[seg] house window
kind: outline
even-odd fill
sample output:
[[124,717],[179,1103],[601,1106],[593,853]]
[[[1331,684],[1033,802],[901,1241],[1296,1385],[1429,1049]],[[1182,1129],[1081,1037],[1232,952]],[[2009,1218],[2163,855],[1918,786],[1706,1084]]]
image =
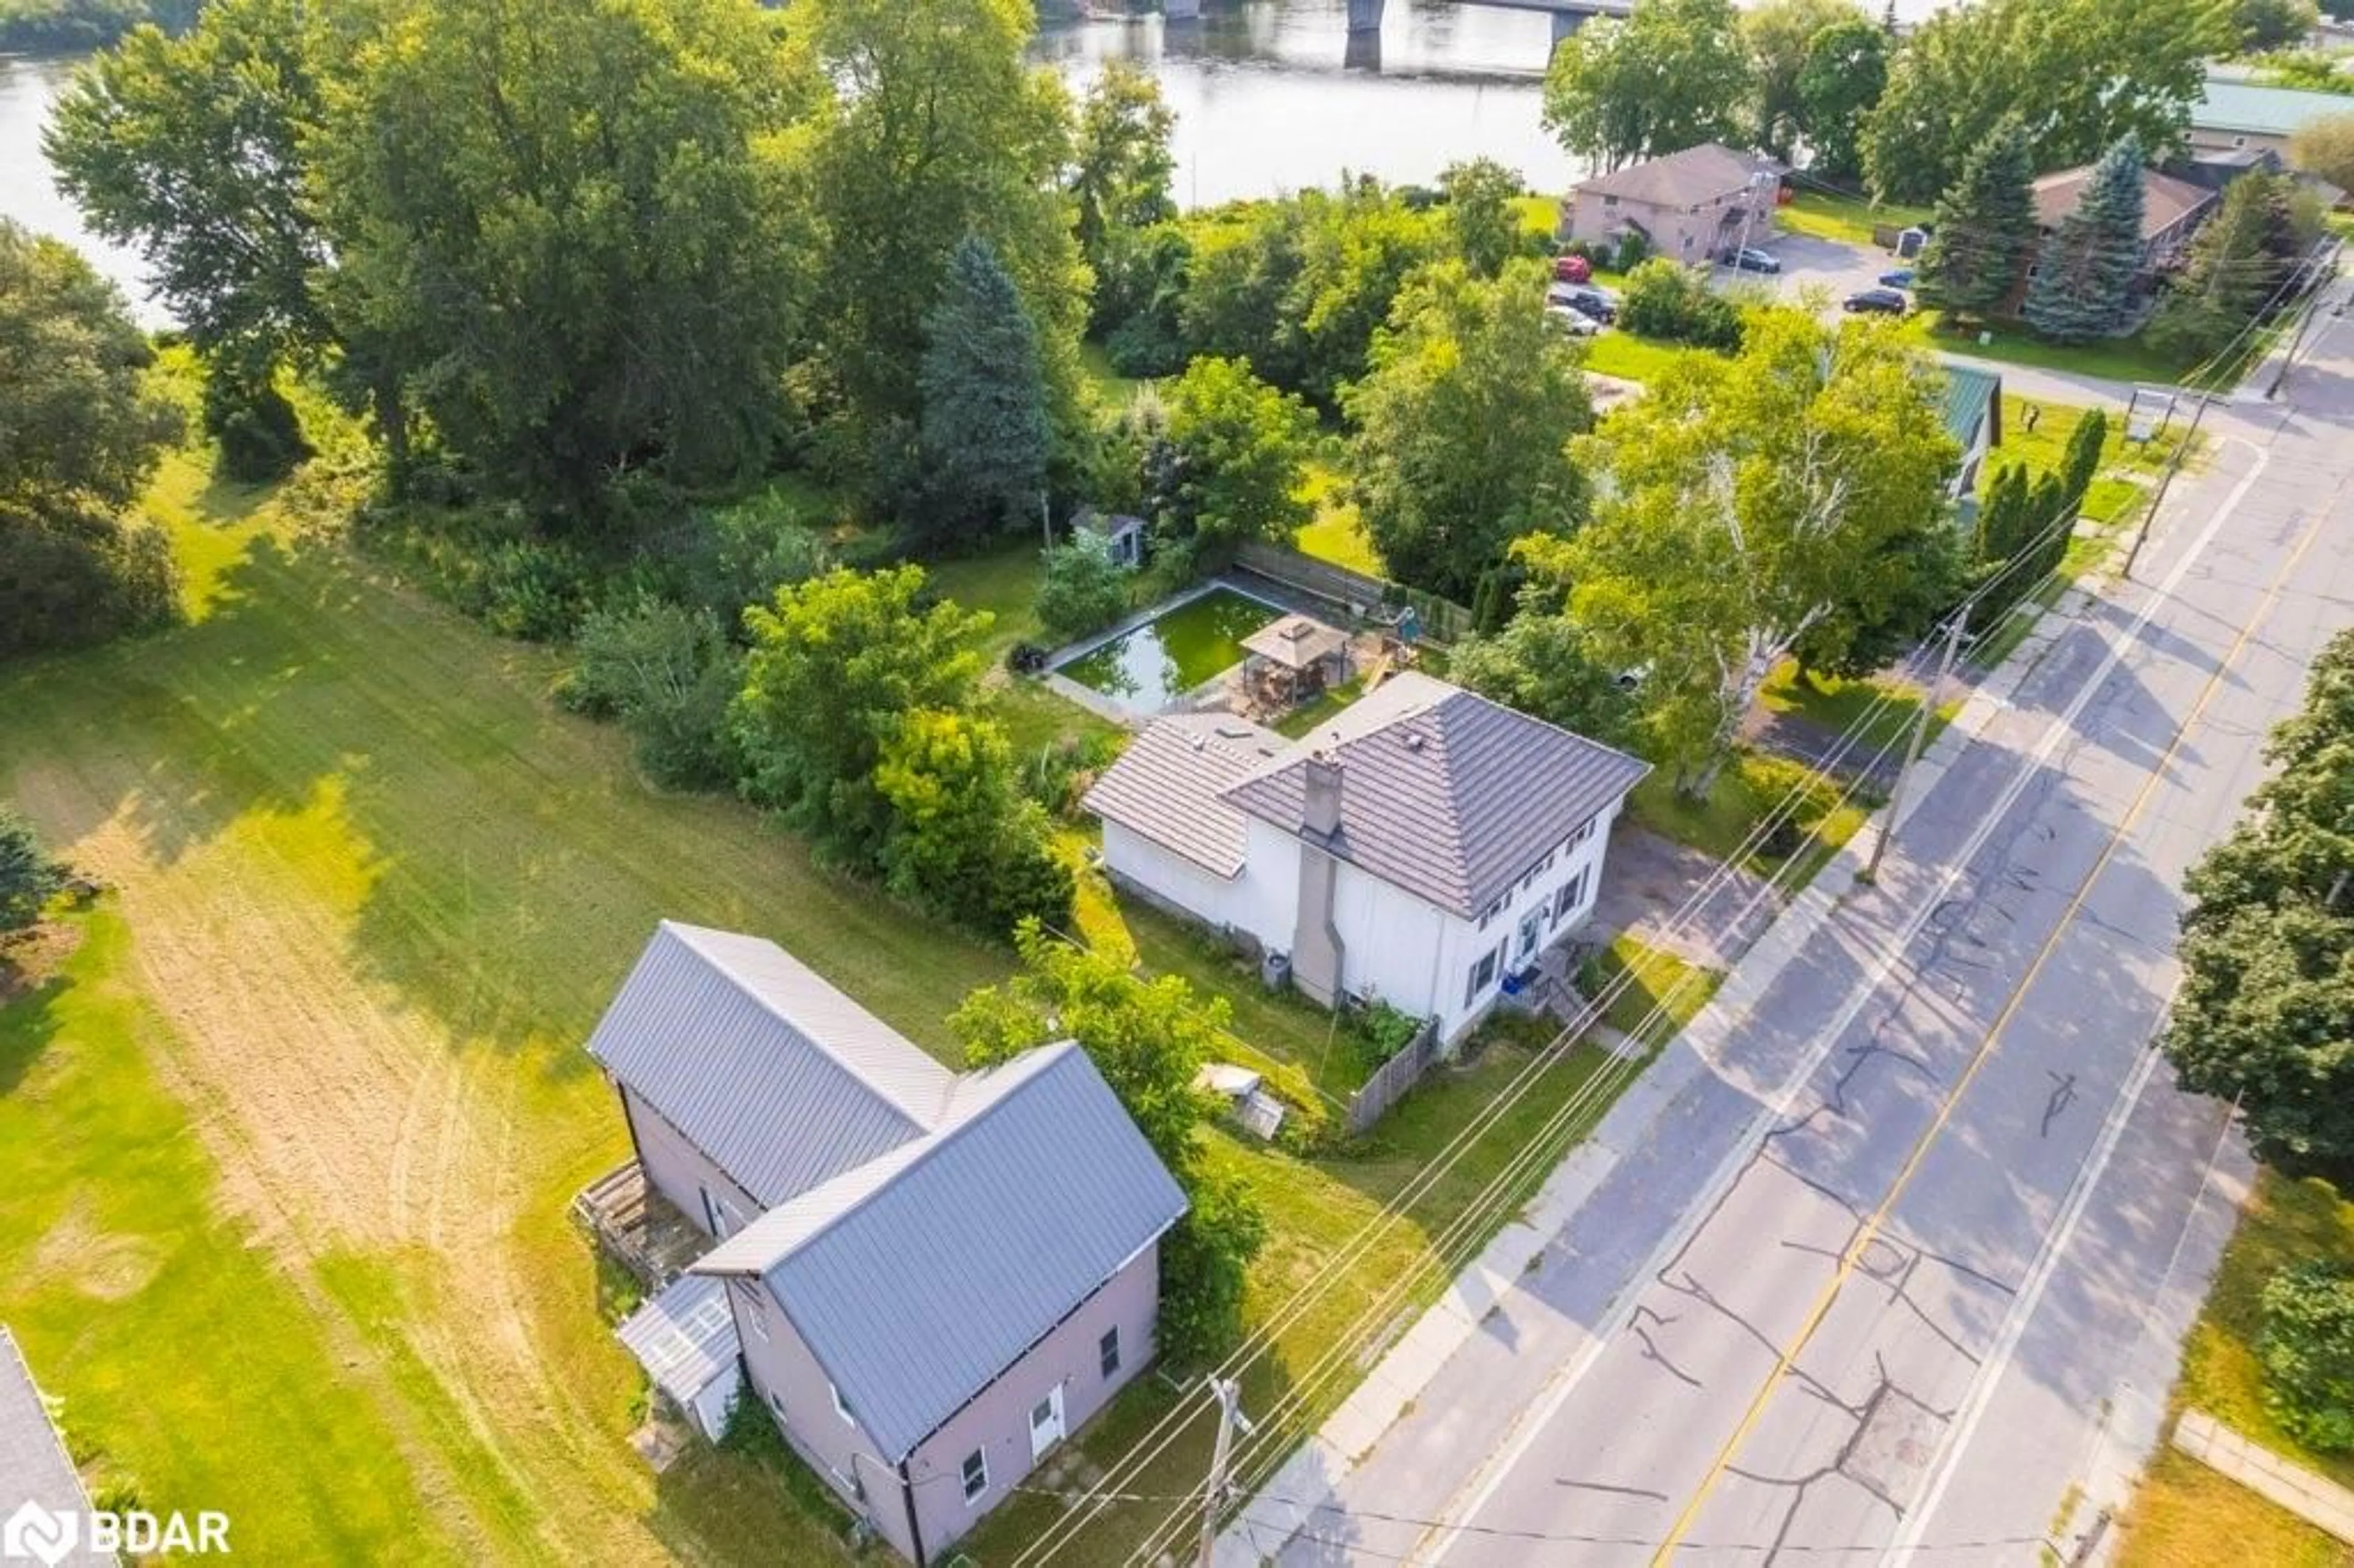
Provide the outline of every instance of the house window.
[[1552,920],[1555,927],[1584,904],[1589,870],[1582,869],[1560,889],[1555,900]]
[[1116,1374],[1120,1367],[1120,1351],[1119,1331],[1116,1326],[1105,1332],[1099,1341],[1099,1372],[1106,1380]]
[[855,1425],[856,1418],[854,1413],[836,1386],[829,1383],[829,1387],[834,1407],[842,1420],[846,1423]]
[[988,1484],[988,1473],[985,1450],[977,1448],[964,1458],[961,1467],[961,1475],[964,1500],[969,1504],[973,1502],[986,1490]]
[[1465,998],[1466,1007],[1470,1006],[1496,981],[1505,948],[1502,943],[1484,955],[1470,973]]
[[1572,851],[1590,840],[1594,834],[1598,819],[1598,815],[1585,820],[1568,840],[1566,847]]
[[1620,198],[1616,196],[1606,195],[1603,198],[1603,207],[1606,210],[1615,210],[1620,206]]

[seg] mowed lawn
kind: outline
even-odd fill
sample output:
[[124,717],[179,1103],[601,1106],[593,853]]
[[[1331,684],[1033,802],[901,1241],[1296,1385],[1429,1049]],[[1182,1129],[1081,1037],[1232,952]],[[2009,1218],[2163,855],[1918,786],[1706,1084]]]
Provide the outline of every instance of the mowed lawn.
[[[239,1552],[263,1562],[842,1561],[833,1529],[752,1460],[698,1447],[657,1480],[624,1442],[642,1415],[641,1380],[599,1317],[595,1261],[566,1213],[574,1192],[629,1152],[611,1096],[579,1045],[657,919],[668,916],[748,930],[778,940],[929,1050],[953,1057],[946,1014],[1012,963],[816,866],[797,842],[731,800],[658,795],[635,779],[620,734],[563,713],[547,697],[556,655],[494,639],[410,592],[269,497],[217,484],[186,454],[170,460],[153,499],[190,572],[191,624],[153,638],[0,669],[0,790],[35,819],[54,849],[112,886],[57,980],[0,1013],[0,1308],[78,1433],[154,1508],[227,1508]],[[1506,1170],[1526,1140],[1555,1152],[1590,1124],[1618,1084],[1597,1052],[1565,1060],[1284,1332],[1248,1384],[1263,1408],[1347,1334],[1435,1294],[1441,1267],[1504,1218],[1547,1160]],[[1533,1054],[1509,1041],[1406,1103],[1366,1146],[1313,1160],[1225,1142],[1222,1154],[1260,1189],[1274,1229],[1249,1287],[1255,1321],[1283,1308]],[[1295,1060],[1314,1022],[1268,1002],[1242,1008],[1235,1030]],[[1011,566],[991,559],[946,576],[1011,610]],[[1191,1434],[1145,1489],[1168,1491],[1199,1478]],[[1352,1358],[1302,1408],[1328,1409],[1356,1374]],[[1107,1457],[1150,1393],[1087,1443]],[[991,1534],[1004,1543],[1042,1517],[1026,1509]]]

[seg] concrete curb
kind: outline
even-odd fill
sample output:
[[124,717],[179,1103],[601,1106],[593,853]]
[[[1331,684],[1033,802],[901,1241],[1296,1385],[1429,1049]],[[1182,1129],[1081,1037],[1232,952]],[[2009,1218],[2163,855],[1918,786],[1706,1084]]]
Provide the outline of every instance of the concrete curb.
[[2172,1436],[2175,1447],[2347,1543],[2354,1543],[2354,1492],[2247,1440],[2202,1411],[2192,1409],[2182,1414]]

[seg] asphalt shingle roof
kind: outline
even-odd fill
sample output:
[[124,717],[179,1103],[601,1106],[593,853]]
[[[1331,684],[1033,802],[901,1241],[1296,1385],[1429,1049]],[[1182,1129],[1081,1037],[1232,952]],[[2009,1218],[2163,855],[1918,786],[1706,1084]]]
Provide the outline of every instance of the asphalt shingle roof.
[[[2144,171],[2144,209],[2141,237],[2146,242],[2165,232],[2189,214],[2220,198],[2213,191],[2153,169]],[[2094,170],[2090,164],[2041,175],[2032,185],[2038,222],[2044,229],[2055,229],[2079,207]]]
[[1332,854],[1459,916],[1472,918],[1584,821],[1624,797],[1649,770],[1648,765],[1619,751],[1429,677],[1409,672],[1392,678],[1254,775],[1226,790],[1225,799],[1239,810],[1301,837],[1306,769],[1310,756],[1320,749],[1341,766],[1341,829],[1325,846]]
[[893,1461],[902,1458],[1183,1213],[1186,1200],[1082,1049],[1065,1042],[960,1079],[944,1125],[932,1134],[770,1211],[693,1266],[700,1274],[759,1274],[866,1433]]
[[620,1082],[635,1091],[765,1206],[771,1207],[923,1135],[941,1118],[956,1081],[953,1074],[772,943],[759,938],[664,921],[588,1042],[588,1050]]
[[1757,173],[1778,175],[1782,166],[1769,159],[1739,152],[1719,143],[1709,143],[1590,178],[1576,186],[1577,196],[1610,196],[1626,202],[1682,210],[1743,191]]
[[1180,715],[1159,719],[1135,738],[1114,765],[1100,776],[1083,800],[1084,809],[1137,832],[1221,877],[1232,878],[1243,869],[1246,834],[1244,815],[1222,798],[1225,791],[1288,749],[1290,743],[1279,735],[1226,715]]

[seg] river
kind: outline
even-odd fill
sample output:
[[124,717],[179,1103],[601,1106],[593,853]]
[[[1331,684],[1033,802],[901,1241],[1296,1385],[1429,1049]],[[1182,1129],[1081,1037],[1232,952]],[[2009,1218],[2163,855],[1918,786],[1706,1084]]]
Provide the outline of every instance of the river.
[[[1156,74],[1177,117],[1175,196],[1188,207],[1334,183],[1345,169],[1399,183],[1427,183],[1449,162],[1486,154],[1519,170],[1535,189],[1560,190],[1574,181],[1579,168],[1540,125],[1541,75],[1551,47],[1551,18],[1541,13],[1424,0],[1389,0],[1378,40],[1349,37],[1344,0],[1252,0],[1192,23],[1165,23],[1160,16],[1108,17],[1046,25],[1032,51],[1081,86],[1110,58],[1132,59]],[[145,297],[139,259],[90,235],[71,203],[55,190],[39,140],[50,106],[71,75],[71,60],[0,58],[0,215],[76,243],[129,295],[143,325],[167,324],[168,314]],[[1900,0],[1901,15],[1925,15],[1938,0]]]

